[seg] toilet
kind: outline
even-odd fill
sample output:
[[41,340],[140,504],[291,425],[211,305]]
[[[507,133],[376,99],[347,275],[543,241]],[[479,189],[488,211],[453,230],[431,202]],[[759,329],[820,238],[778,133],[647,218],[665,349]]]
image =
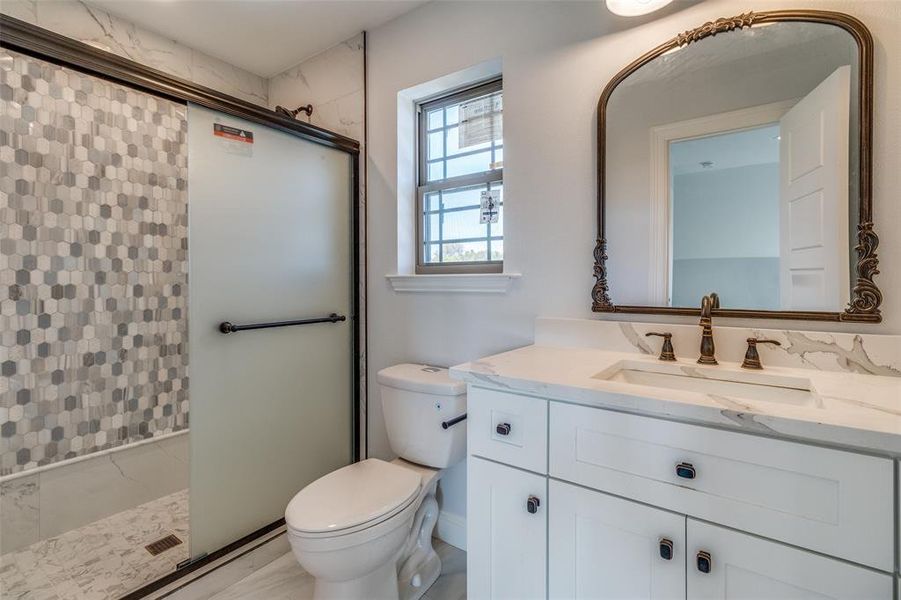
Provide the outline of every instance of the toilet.
[[447,369],[419,364],[401,364],[381,370],[377,375],[389,444],[398,458],[390,462],[371,458],[343,467],[316,480],[297,493],[286,508],[287,535],[294,555],[302,567],[314,577],[314,599],[365,599],[418,600],[436,580],[441,570],[441,561],[432,546],[431,536],[438,517],[438,507],[435,495],[443,470],[463,460],[466,452],[466,420],[444,428],[442,424],[466,412],[465,384],[450,379]]

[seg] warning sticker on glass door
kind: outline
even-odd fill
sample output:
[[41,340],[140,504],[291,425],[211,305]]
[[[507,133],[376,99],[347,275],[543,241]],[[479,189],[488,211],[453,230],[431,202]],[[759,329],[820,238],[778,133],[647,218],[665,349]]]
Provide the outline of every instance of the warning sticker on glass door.
[[229,153],[247,156],[251,156],[254,140],[254,135],[252,131],[218,123],[213,123],[213,135],[220,139],[221,146]]
[[253,144],[253,132],[251,131],[228,126],[218,123],[214,123],[214,135],[220,137],[231,140],[251,144]]

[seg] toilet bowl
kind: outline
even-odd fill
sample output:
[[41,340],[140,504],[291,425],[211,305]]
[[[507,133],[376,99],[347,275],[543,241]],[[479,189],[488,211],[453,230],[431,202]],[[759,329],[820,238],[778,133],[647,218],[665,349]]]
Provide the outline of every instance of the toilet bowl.
[[441,561],[432,547],[431,536],[439,513],[435,493],[444,469],[462,460],[465,455],[465,421],[445,429],[441,423],[465,413],[465,386],[449,379],[446,369],[421,365],[403,364],[383,370],[378,375],[386,426],[391,447],[400,457],[391,462],[371,458],[343,467],[318,479],[296,494],[286,509],[287,532],[292,551],[302,567],[314,577],[314,598],[418,600],[439,576]]

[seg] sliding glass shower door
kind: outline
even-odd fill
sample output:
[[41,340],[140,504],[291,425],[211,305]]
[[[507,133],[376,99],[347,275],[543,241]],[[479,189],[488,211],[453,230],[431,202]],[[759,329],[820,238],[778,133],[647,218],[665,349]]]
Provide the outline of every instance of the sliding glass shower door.
[[[289,499],[308,482],[352,461],[353,359],[353,282],[352,159],[348,154],[269,128],[190,104],[188,112],[189,150],[189,322],[191,406],[191,555],[195,558],[216,550],[281,518]],[[236,325],[315,319],[332,315],[346,316],[346,320],[222,333],[219,326],[226,321]]]

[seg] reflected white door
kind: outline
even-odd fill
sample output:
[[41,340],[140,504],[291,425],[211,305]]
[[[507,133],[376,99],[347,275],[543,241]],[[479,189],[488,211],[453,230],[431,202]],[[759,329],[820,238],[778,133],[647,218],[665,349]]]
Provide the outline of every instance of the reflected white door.
[[844,65],[834,72],[783,116],[780,122],[780,279],[781,307],[785,310],[839,310],[849,301],[849,231],[848,210],[850,78],[850,67]]
[[[281,518],[291,497],[309,482],[352,461],[352,380],[353,348],[352,323],[352,165],[350,156],[272,129],[192,105],[189,109],[190,401],[191,455],[191,556],[212,552]],[[333,312],[347,316],[347,321],[223,334],[217,328],[223,320],[238,324],[290,320],[326,316]],[[227,129],[214,136],[215,123],[253,133],[252,144],[230,135]]]

